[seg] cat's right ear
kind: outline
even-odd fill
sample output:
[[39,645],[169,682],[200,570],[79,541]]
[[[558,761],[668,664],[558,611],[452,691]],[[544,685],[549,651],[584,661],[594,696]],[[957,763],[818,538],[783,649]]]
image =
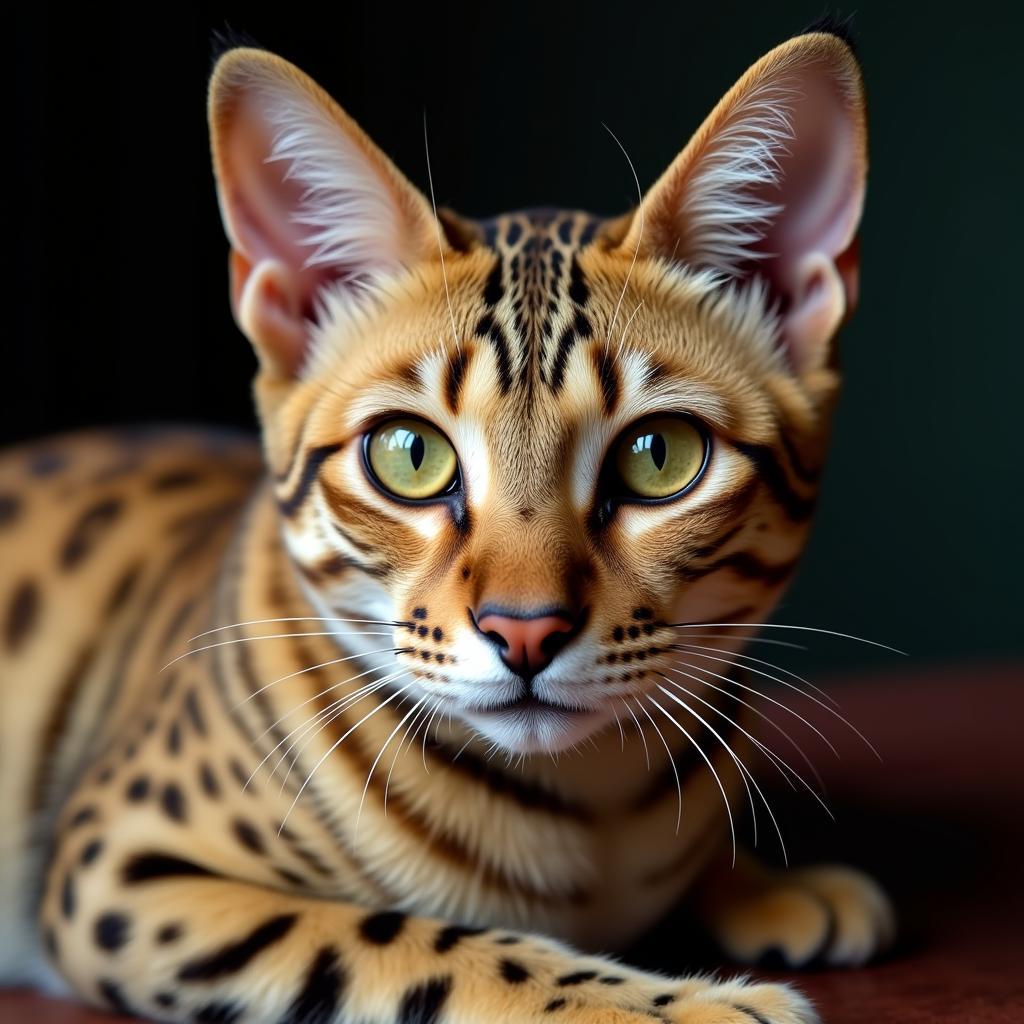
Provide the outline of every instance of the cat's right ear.
[[322,298],[328,288],[356,300],[408,265],[438,256],[439,236],[430,205],[356,124],[315,82],[287,61],[260,49],[240,48],[227,51],[216,64],[210,81],[208,109],[213,160],[222,217],[231,246],[230,266],[232,307],[236,320],[257,351],[263,370],[280,379],[298,376],[308,356],[312,329],[323,311]]

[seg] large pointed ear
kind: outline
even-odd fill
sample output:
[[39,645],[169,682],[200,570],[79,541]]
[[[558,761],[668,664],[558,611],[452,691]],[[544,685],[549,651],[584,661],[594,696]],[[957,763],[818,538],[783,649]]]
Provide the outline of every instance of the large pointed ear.
[[797,373],[820,366],[828,357],[828,342],[856,303],[858,286],[856,234],[863,203],[867,165],[864,105],[860,70],[851,49],[838,36],[815,32],[794,38],[761,58],[732,88],[641,203],[621,244],[624,250],[711,269],[727,280],[742,281],[760,275],[778,307],[783,344]]
[[229,50],[217,62],[210,82],[208,107],[213,160],[222,217],[231,245],[231,298],[236,321],[257,350],[263,369],[283,379],[297,375],[306,357],[313,323],[323,311],[320,302],[326,287],[346,289],[354,296],[371,291],[382,279],[419,260],[438,257],[439,236],[429,204],[343,110],[311,79],[287,61],[260,49],[240,48]]

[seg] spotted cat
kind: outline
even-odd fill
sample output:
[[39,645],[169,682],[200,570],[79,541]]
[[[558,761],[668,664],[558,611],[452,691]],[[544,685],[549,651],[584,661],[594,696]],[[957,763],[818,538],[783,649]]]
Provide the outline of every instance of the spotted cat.
[[795,781],[801,773],[753,732],[762,677],[744,645],[772,610],[794,569],[809,528],[838,380],[832,337],[857,300],[857,229],[865,189],[866,149],[861,77],[850,48],[835,34],[811,31],[772,50],[742,77],[632,213],[611,220],[573,211],[518,212],[479,222],[432,208],[330,97],[286,60],[254,48],[229,49],[215,65],[208,97],[213,159],[230,252],[231,307],[257,353],[262,451],[238,436],[172,430],[82,434],[11,451],[0,463],[1,969],[5,978],[69,988],[93,1005],[171,1022],[687,1022],[691,1024],[807,1024],[813,1008],[790,986],[649,974],[612,959],[687,893],[696,919],[732,957],[749,962],[776,950],[790,962],[862,963],[892,936],[890,905],[873,881],[847,867],[772,870],[734,848],[740,801],[763,793],[746,760],[759,753]]

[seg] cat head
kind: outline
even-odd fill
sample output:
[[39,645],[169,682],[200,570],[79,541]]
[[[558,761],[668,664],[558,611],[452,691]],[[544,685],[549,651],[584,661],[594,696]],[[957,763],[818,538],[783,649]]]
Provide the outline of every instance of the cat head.
[[831,33],[809,33],[779,46],[746,71],[632,213],[611,220],[571,211],[530,211],[476,222],[443,210],[439,215],[336,103],[301,71],[270,53],[245,47],[227,52],[214,68],[209,105],[215,172],[229,240],[232,309],[260,358],[256,394],[288,552],[319,614],[394,623],[396,654],[366,636],[360,649],[394,674],[394,685],[451,713],[509,751],[561,750],[657,698],[678,678],[680,644],[724,677],[728,668],[698,650],[735,651],[747,631],[710,624],[764,621],[793,573],[808,530],[838,382],[832,338],[857,299],[857,230],[865,189],[866,147],[861,78],[850,48]]

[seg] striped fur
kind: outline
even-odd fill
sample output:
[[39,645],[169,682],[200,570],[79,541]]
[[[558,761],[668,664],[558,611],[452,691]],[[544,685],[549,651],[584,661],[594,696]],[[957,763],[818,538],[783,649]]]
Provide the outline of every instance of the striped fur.
[[[303,353],[261,350],[262,455],[246,440],[187,432],[79,435],[13,451],[0,462],[0,758],[0,968],[8,978],[70,987],[93,1004],[170,1021],[603,1021],[810,1022],[814,1011],[788,987],[653,976],[587,952],[625,948],[689,890],[706,927],[741,960],[777,947],[793,960],[859,961],[879,947],[892,929],[887,902],[870,880],[845,868],[772,873],[743,854],[731,872],[724,800],[737,809],[748,788],[734,758],[755,756],[739,673],[679,675],[677,623],[765,621],[795,570],[811,521],[838,379],[825,347],[813,363],[787,355],[782,315],[760,279],[723,281],[726,268],[695,265],[632,245],[637,216],[608,220],[573,211],[526,211],[475,223],[445,212],[436,226],[439,252],[406,259],[427,237],[428,206],[313,83],[276,57],[235,50],[215,72],[212,108],[222,196],[234,249],[242,325],[262,344],[261,288],[289,286],[284,263],[253,270],[246,224],[235,216],[223,133],[232,114],[218,87],[270,89],[279,126],[273,157],[316,179],[303,195],[302,223],[313,230],[317,318]],[[705,474],[683,498],[658,504],[608,502],[598,487],[609,446],[628,424],[665,410],[696,417],[712,439]],[[458,451],[463,488],[449,500],[415,507],[392,500],[364,472],[361,438],[374,423],[399,411],[438,426]],[[514,611],[581,608],[580,628],[533,684],[541,698],[576,712],[546,717],[495,712],[521,685],[476,626],[472,610],[491,605]],[[806,35],[767,60],[765,73],[830,60],[848,77],[853,59],[833,36]],[[376,248],[357,235],[361,208],[387,237]],[[721,657],[740,652],[749,628],[716,641]],[[324,105],[315,125],[288,126],[309,101]],[[330,152],[359,182],[335,177]],[[705,206],[723,197],[703,178]],[[776,209],[756,199],[757,224]],[[392,198],[371,194],[378,175]],[[356,220],[333,230],[339,210]]]

